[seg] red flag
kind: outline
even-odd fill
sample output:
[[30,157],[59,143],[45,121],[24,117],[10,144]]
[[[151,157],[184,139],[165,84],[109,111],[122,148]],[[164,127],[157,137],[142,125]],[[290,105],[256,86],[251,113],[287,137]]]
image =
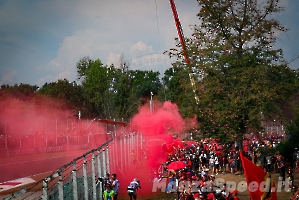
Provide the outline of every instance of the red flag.
[[240,153],[240,156],[246,179],[247,185],[250,195],[250,199],[255,200],[277,200],[275,184],[270,174],[265,172],[264,169],[256,165],[249,160]]

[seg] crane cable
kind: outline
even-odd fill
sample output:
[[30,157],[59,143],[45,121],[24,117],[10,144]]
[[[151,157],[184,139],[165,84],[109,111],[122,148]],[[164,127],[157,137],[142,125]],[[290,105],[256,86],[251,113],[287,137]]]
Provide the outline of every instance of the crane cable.
[[157,12],[157,1],[155,0],[156,12],[156,21],[158,34],[158,38],[159,48],[160,50],[160,37],[159,34],[160,36],[159,31],[160,33],[159,28],[158,15]]

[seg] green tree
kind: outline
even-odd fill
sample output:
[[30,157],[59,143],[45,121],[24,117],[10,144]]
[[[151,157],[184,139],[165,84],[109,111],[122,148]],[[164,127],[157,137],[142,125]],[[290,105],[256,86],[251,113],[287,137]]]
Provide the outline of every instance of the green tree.
[[161,84],[159,80],[159,73],[157,72],[136,70],[129,70],[129,64],[122,55],[118,68],[113,65],[109,67],[103,65],[99,59],[94,61],[86,57],[80,60],[77,64],[78,80],[82,81],[83,90],[85,101],[85,105],[88,109],[95,117],[119,119],[122,118],[130,118],[136,113],[138,108],[142,103],[144,98],[150,99],[150,92],[153,92],[155,96],[161,87]]
[[[94,61],[89,59],[88,62],[82,61],[82,60],[76,65],[82,68],[78,69],[78,79],[82,81],[83,93],[85,101],[85,106],[90,114],[94,117],[99,117],[104,118],[105,116],[104,108],[104,104],[106,96],[106,91],[108,91],[110,87],[110,80],[112,80],[112,76],[114,72],[114,69],[103,65],[99,59]],[[79,63],[82,62],[82,64]]]
[[70,82],[66,79],[62,80],[57,80],[56,82],[46,83],[39,89],[37,93],[61,100],[67,104],[74,109],[82,111],[83,107],[82,105],[84,101],[83,94],[82,86],[77,84],[74,80],[74,82]]
[[[262,131],[261,122],[264,117],[271,116],[281,116],[280,102],[292,95],[296,91],[297,77],[295,73],[287,67],[288,62],[283,59],[282,49],[274,49],[274,44],[276,40],[276,32],[287,30],[276,20],[270,17],[274,14],[283,10],[278,6],[279,0],[273,0],[263,1],[241,0],[222,1],[218,0],[198,0],[200,11],[198,14],[199,20],[199,25],[193,26],[194,33],[191,38],[186,39],[187,52],[182,52],[175,49],[168,52],[170,56],[176,56],[182,59],[182,54],[185,53],[190,57],[190,64],[187,68],[198,75],[197,84],[197,89],[199,101],[197,113],[200,125],[201,133],[205,133],[211,136],[220,137],[225,142],[230,142],[234,140],[241,142],[243,135],[248,132]],[[176,45],[180,48],[180,43]],[[181,66],[184,67],[183,61]]]
[[296,115],[293,120],[288,123],[286,127],[286,134],[288,135],[287,139],[283,141],[278,145],[277,150],[278,151],[286,158],[289,160],[292,160],[293,158],[293,154],[295,149],[299,150],[299,112],[297,112]]
[[186,69],[176,65],[176,63],[174,63],[172,68],[166,70],[162,79],[163,85],[159,92],[159,100],[162,101],[166,101],[166,100],[177,103],[178,104],[180,112],[181,113],[183,117],[190,117],[194,115],[194,110],[196,107],[196,103],[193,92],[190,82],[190,79],[188,75],[188,71]]
[[80,62],[77,62],[76,66],[77,70],[77,80],[80,81],[84,80],[84,79],[86,75],[86,71],[90,68],[92,61],[88,56],[86,56],[82,58],[78,61]]
[[150,98],[151,92],[155,95],[157,95],[160,88],[161,88],[161,84],[159,78],[159,72],[148,71],[136,70],[134,71],[130,70],[129,73],[132,80],[133,94],[141,98]]
[[20,83],[22,84],[16,84],[12,86],[8,85],[2,85],[0,91],[1,95],[0,96],[1,98],[5,98],[9,96],[12,97],[23,100],[29,100],[33,98],[35,93],[38,89],[38,86],[36,85],[32,85],[26,84]]

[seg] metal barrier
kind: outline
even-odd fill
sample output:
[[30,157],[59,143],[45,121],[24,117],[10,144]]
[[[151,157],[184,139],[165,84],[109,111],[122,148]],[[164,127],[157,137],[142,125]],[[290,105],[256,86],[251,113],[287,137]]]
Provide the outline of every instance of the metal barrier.
[[45,129],[45,131],[38,131],[33,128],[28,128],[24,134],[16,135],[8,128],[13,128],[11,124],[10,127],[5,121],[5,130],[2,136],[0,134],[0,157],[17,156],[38,153],[43,153],[52,152],[90,148],[95,148],[100,145],[109,138],[115,137],[117,135],[121,135],[125,126],[128,122],[112,120],[95,119],[91,120],[58,120],[53,119],[45,121],[47,124],[41,123]]
[[129,168],[133,161],[132,156],[132,151],[137,157],[141,156],[142,148],[142,134],[138,133],[130,133],[126,134],[123,134],[109,140],[97,148],[87,152],[81,156],[76,158],[71,162],[62,166],[56,171],[55,171],[49,176],[34,185],[22,189],[4,198],[5,200],[14,199],[33,199],[56,200],[56,199],[63,200],[79,200],[83,199],[88,200],[102,200],[103,187],[102,182],[98,180],[101,176],[102,178],[106,172],[116,171],[123,173]]

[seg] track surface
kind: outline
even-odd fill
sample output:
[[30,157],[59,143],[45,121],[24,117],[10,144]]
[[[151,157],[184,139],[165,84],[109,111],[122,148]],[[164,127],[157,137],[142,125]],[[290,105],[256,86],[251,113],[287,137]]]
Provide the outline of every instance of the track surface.
[[[25,155],[27,156],[12,157],[0,158],[0,183],[4,184],[3,183],[8,181],[12,181],[17,179],[19,180],[25,177],[29,177],[37,181],[41,180],[46,177],[50,175],[54,171],[55,171],[60,167],[70,162],[77,157],[79,157],[91,149],[84,149],[82,150],[64,152],[60,152],[43,154]],[[5,191],[4,194],[11,191]],[[13,190],[18,189],[17,187]]]

